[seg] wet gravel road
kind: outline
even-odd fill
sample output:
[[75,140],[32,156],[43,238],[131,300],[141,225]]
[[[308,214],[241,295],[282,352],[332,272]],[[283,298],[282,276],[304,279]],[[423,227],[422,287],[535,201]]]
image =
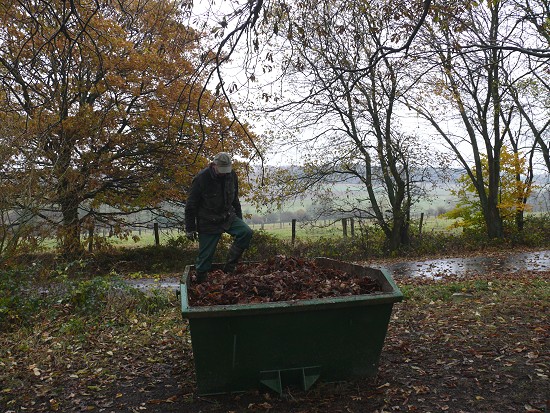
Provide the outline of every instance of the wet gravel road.
[[550,250],[545,251],[514,253],[515,252],[493,254],[482,256],[455,258],[447,258],[422,261],[398,262],[389,264],[371,265],[376,268],[383,268],[389,271],[392,276],[397,278],[401,276],[443,277],[446,275],[468,275],[498,272],[507,273],[511,273],[519,271],[550,271]]

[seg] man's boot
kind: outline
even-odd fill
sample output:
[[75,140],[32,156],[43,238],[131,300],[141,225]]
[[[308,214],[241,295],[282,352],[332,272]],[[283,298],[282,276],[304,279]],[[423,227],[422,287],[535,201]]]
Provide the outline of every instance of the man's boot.
[[207,272],[205,271],[201,272],[197,272],[196,275],[196,281],[197,283],[201,283],[205,281],[206,281],[207,277]]
[[231,273],[235,271],[236,267],[236,266],[244,251],[245,250],[241,248],[234,244],[232,244],[229,250],[228,257],[225,265],[224,266],[223,271],[226,273]]

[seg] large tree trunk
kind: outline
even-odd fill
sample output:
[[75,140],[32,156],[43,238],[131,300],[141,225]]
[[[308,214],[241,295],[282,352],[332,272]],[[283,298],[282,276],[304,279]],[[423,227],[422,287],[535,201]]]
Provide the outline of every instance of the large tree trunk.
[[489,202],[487,208],[484,212],[485,220],[487,227],[487,235],[490,239],[503,238],[503,227],[502,218],[500,214],[499,210],[494,200],[489,199]]
[[[498,207],[499,203],[500,179],[501,168],[500,161],[503,139],[500,120],[501,120],[502,102],[500,88],[500,51],[496,48],[491,51],[491,57],[489,61],[490,67],[488,79],[488,86],[493,104],[492,125],[493,141],[491,141],[490,134],[485,133],[484,137],[487,154],[488,168],[488,210],[486,214],[488,236],[490,239],[499,238],[503,238],[504,234],[503,227],[503,221]],[[499,4],[495,3],[493,7],[490,7],[491,12],[490,43],[496,45],[498,37],[498,32],[500,24],[499,8]]]
[[390,253],[398,251],[403,247],[410,245],[409,229],[408,231],[409,225],[402,221],[399,223],[394,223],[394,226],[390,235],[388,238],[388,248]]
[[[498,207],[499,203],[500,177],[500,149],[499,147],[494,155],[489,152],[488,157],[488,186],[487,203],[482,214],[484,214],[487,227],[487,234],[490,239],[503,238],[504,234],[503,227],[503,221]],[[498,126],[494,129],[498,131]]]
[[516,228],[519,232],[523,231],[524,227],[525,220],[524,219],[524,211],[522,210],[518,210],[516,213],[515,218]]
[[410,228],[408,216],[409,216],[408,211],[403,212],[402,207],[397,210],[394,210],[392,218],[392,224],[387,233],[386,231],[386,244],[390,253],[398,251],[403,247],[410,245],[410,237],[409,228]]
[[81,254],[83,250],[80,239],[80,223],[78,215],[78,201],[76,201],[76,197],[66,197],[61,203],[61,210],[63,218],[63,223],[61,231],[61,246],[63,255],[72,257]]

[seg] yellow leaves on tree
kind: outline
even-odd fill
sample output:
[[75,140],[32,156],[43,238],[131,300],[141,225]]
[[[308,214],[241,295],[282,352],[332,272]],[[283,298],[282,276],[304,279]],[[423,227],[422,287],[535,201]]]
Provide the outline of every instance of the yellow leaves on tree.
[[[12,155],[3,157],[6,179],[0,183],[0,189],[21,187],[19,181],[33,179],[39,206],[49,213],[42,214],[62,237],[64,250],[68,252],[81,249],[79,235],[82,222],[96,219],[114,226],[124,226],[124,214],[142,209],[161,208],[166,202],[184,202],[187,187],[193,176],[217,152],[223,150],[245,158],[252,147],[247,126],[236,126],[227,104],[205,88],[205,77],[196,69],[205,65],[201,60],[200,33],[184,25],[178,3],[170,0],[155,0],[143,3],[128,0],[69,3],[59,0],[5,0],[0,7],[2,48],[0,52],[0,119],[11,119],[11,129],[0,135],[0,141],[15,148]],[[99,206],[110,206],[109,213],[100,216]],[[21,193],[11,193],[11,199],[21,198]]]
[[[534,187],[531,181],[526,178],[526,158],[520,153],[512,152],[504,145],[500,155],[500,185],[498,208],[505,227],[511,230],[515,225],[517,215],[529,210],[530,206],[527,201]],[[467,228],[480,229],[484,228],[485,223],[476,190],[469,176],[465,174],[458,179],[459,187],[451,192],[459,199],[456,207],[444,215],[450,218],[459,219],[453,226]],[[483,177],[488,177],[488,166],[487,157],[482,155]],[[488,190],[487,179],[484,179],[486,193]]]

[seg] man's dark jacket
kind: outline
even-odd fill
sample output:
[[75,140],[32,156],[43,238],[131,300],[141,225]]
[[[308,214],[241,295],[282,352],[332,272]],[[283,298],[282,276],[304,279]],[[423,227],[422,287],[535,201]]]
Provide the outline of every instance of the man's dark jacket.
[[234,171],[225,175],[217,175],[211,165],[198,173],[195,177],[192,182],[185,208],[185,226],[187,232],[196,231],[200,233],[208,233],[212,234],[221,233],[228,230],[236,216],[242,219],[242,211],[238,195],[238,178]]

